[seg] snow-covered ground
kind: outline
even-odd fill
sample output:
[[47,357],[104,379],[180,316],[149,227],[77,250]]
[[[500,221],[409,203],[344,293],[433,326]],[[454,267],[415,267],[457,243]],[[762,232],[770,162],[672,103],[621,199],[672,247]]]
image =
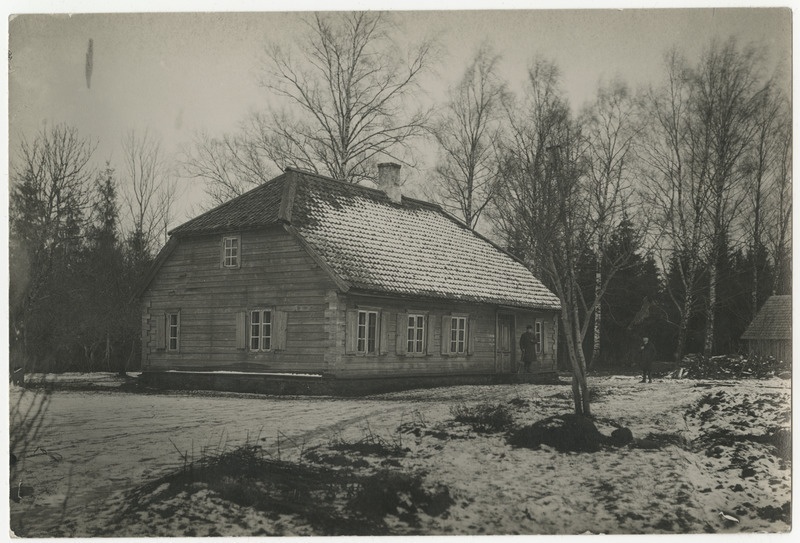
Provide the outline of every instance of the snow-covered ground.
[[[60,390],[52,391],[43,430],[18,464],[12,487],[29,489],[18,502],[11,502],[11,528],[19,535],[30,537],[103,535],[107,536],[256,535],[306,535],[314,532],[287,517],[278,521],[213,496],[202,490],[175,499],[169,515],[150,513],[121,521],[110,517],[128,491],[177,470],[190,461],[248,443],[261,445],[272,458],[297,461],[308,448],[376,436],[410,449],[395,468],[407,472],[424,472],[427,483],[447,486],[454,502],[445,516],[421,516],[421,524],[410,531],[399,524],[396,533],[438,534],[514,534],[784,532],[791,528],[778,513],[791,499],[791,460],[759,437],[791,425],[790,381],[780,379],[732,381],[662,380],[646,385],[629,376],[601,377],[589,380],[595,396],[592,408],[600,431],[609,436],[615,424],[630,428],[635,438],[650,438],[664,445],[657,449],[624,447],[592,453],[559,452],[546,445],[537,450],[510,447],[503,434],[481,434],[453,420],[452,406],[511,402],[516,425],[523,426],[552,415],[569,413],[572,408],[569,385],[465,386],[389,393],[362,398],[282,397],[203,392],[191,393],[138,394],[113,390],[124,381],[115,376],[97,377],[96,391]],[[24,391],[12,387],[9,398],[13,407]],[[418,435],[398,430],[413,426],[432,431]],[[79,376],[64,376],[64,381],[82,381]],[[33,396],[25,391],[23,405]],[[738,519],[726,521],[721,512]]]

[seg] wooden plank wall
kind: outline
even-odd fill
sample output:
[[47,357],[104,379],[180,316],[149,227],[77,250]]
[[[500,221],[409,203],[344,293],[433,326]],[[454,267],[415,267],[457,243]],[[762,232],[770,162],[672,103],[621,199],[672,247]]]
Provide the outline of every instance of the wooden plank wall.
[[777,360],[791,362],[792,357],[791,344],[791,340],[782,340],[760,339],[758,340],[747,340],[749,354],[761,356],[772,356]]
[[[362,354],[339,354],[331,368],[340,377],[488,373],[495,373],[495,345],[497,310],[494,306],[442,302],[402,301],[389,298],[354,296],[342,296],[339,312],[337,339],[337,352],[344,353],[346,336],[346,310],[353,309],[380,310],[384,316],[382,320],[388,327],[388,334],[383,336],[389,342],[384,354],[368,355]],[[433,346],[429,345],[425,356],[401,355],[397,353],[397,317],[408,313],[424,313],[428,315],[428,325],[433,324]],[[515,338],[516,346],[516,361],[520,359],[518,345],[519,337],[525,330],[525,325],[542,318],[545,330],[545,351],[534,371],[555,371],[556,347],[555,323],[558,313],[521,311],[503,309],[504,313],[514,313],[516,322]],[[474,351],[469,355],[447,356],[441,354],[442,329],[442,316],[452,313],[469,315],[474,326],[472,331]]]
[[[492,306],[423,301],[407,301],[381,297],[354,296],[338,293],[333,282],[306,253],[293,237],[280,227],[260,232],[241,232],[241,267],[236,269],[221,268],[222,234],[182,239],[159,271],[142,299],[142,363],[144,369],[216,370],[271,372],[321,372],[342,377],[495,373],[495,336],[498,309]],[[286,314],[286,347],[280,351],[254,353],[246,349],[237,349],[236,332],[237,314],[258,308],[273,308]],[[385,316],[383,323],[388,329],[384,354],[366,355],[345,354],[346,332],[346,310],[358,307],[380,310]],[[431,341],[425,356],[397,355],[397,315],[418,312],[428,315],[428,326],[433,325]],[[441,355],[442,317],[451,313],[469,315],[474,326],[471,331],[473,352],[465,356]],[[545,354],[533,371],[553,371],[555,367],[556,335],[556,312],[503,311],[516,317],[515,344],[529,322],[542,318],[545,331]],[[180,352],[170,352],[157,347],[157,323],[164,313],[180,312]]]
[[[182,239],[173,253],[166,261],[143,296],[143,366],[147,369],[188,369],[288,372],[323,372],[329,360],[329,340],[337,325],[328,320],[338,318],[338,312],[331,309],[331,303],[336,304],[335,285],[290,235],[280,227],[260,232],[241,232],[241,267],[234,270],[221,267],[222,235],[217,235]],[[287,317],[286,349],[282,351],[254,353],[246,349],[236,349],[236,322],[238,313],[259,308],[271,308],[285,312]],[[156,345],[156,318],[171,311],[180,311],[180,351],[176,353],[158,349]]]

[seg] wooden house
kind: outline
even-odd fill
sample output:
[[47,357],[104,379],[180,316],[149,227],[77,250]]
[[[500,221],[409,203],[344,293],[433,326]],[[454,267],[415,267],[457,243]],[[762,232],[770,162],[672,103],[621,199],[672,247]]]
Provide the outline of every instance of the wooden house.
[[791,361],[792,355],[791,347],[792,341],[792,295],[773,295],[765,302],[741,337],[746,342],[748,353],[763,356],[773,356],[776,360]]
[[311,392],[325,392],[352,385],[358,390],[529,378],[519,376],[518,337],[530,323],[538,337],[538,361],[531,373],[552,375],[555,370],[559,300],[522,263],[433,204],[400,195],[397,164],[381,164],[377,189],[355,185],[294,169],[173,229],[139,293],[142,305],[142,368],[145,381],[163,386]]

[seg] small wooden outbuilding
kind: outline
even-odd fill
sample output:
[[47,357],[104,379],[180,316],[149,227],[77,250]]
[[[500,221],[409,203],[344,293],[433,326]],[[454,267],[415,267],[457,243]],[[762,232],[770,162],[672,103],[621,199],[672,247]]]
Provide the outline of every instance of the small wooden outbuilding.
[[141,289],[143,375],[148,382],[184,386],[254,390],[273,389],[304,392],[328,391],[321,381],[387,383],[394,380],[394,388],[434,383],[493,382],[499,377],[518,376],[518,336],[531,324],[538,338],[538,361],[531,373],[555,373],[559,300],[522,263],[433,204],[400,195],[396,164],[383,164],[377,189],[355,185],[294,169],[175,228]]
[[791,347],[792,343],[792,295],[772,295],[764,304],[741,337],[747,344],[747,349],[749,354],[764,356],[772,356],[777,360],[790,362],[792,355]]

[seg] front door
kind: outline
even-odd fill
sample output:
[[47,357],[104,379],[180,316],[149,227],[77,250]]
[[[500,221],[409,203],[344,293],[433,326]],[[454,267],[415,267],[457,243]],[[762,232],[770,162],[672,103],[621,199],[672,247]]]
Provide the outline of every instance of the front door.
[[510,373],[515,371],[515,343],[514,320],[514,315],[506,314],[498,314],[497,321],[496,352],[496,371],[499,373]]

